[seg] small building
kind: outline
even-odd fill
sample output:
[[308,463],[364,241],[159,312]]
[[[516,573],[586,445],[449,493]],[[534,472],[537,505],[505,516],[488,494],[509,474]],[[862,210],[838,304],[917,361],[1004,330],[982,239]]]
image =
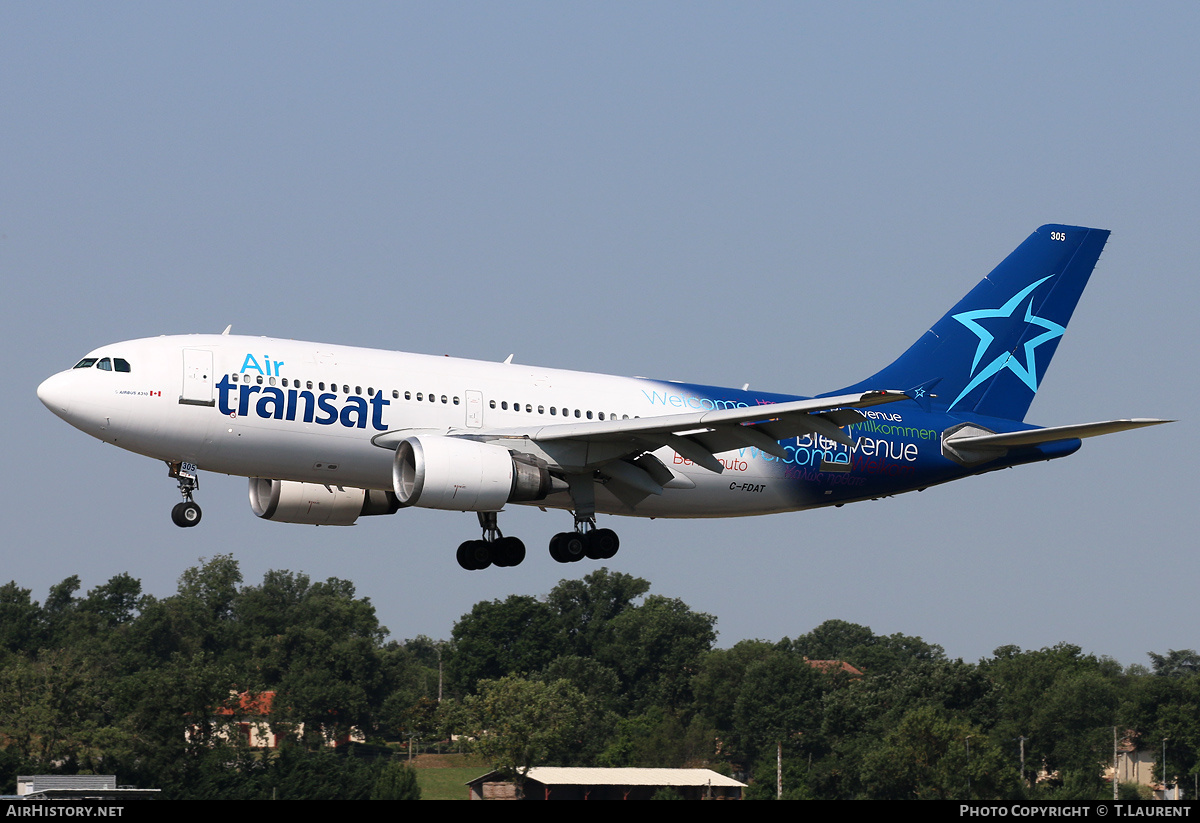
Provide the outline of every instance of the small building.
[[[213,737],[230,742],[239,742],[253,749],[277,749],[288,732],[302,737],[305,725],[301,723],[286,727],[285,733],[280,733],[270,721],[276,695],[274,691],[255,692],[232,693],[229,705],[216,708],[209,720],[209,730]],[[352,728],[349,732],[336,739],[326,739],[326,745],[333,747],[353,742],[362,744],[366,738],[358,728]],[[196,738],[198,729],[190,728],[185,731],[185,737],[190,741]]]
[[844,672],[852,677],[861,677],[863,672],[845,661],[833,660],[812,660],[806,657],[803,659],[809,666],[824,673]]
[[745,784],[708,769],[533,767],[527,774],[524,786],[524,797],[519,797],[515,784],[495,770],[468,782],[470,800],[647,800],[663,789],[672,789],[685,799],[698,800],[741,800]]
[[17,775],[17,796],[24,800],[58,800],[69,799],[110,800],[147,799],[159,794],[159,789],[139,789],[127,786],[118,786],[116,775]]

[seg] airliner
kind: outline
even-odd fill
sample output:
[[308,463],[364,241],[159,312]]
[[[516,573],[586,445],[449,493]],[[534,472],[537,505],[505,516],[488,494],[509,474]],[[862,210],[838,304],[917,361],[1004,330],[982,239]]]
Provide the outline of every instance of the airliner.
[[194,498],[201,470],[248,477],[250,507],[259,518],[295,524],[352,525],[361,516],[392,514],[411,506],[476,513],[483,536],[460,544],[456,560],[466,570],[519,565],[527,554],[522,540],[501,533],[497,514],[509,503],[570,511],[575,525],[548,541],[555,562],[611,558],[620,546],[615,530],[597,526],[597,514],[660,518],[731,517],[795,511],[886,497],[1008,467],[1067,456],[1079,449],[1083,438],[1168,422],[1160,419],[1125,419],[1043,428],[1022,422],[1110,233],[1105,230],[1048,224],[1039,228],[889,366],[859,383],[812,397],[542,368],[511,362],[488,362],[259,337],[200,334],[139,339],[102,346],[38,386],[37,396],[53,413],[94,438],[166,463],[183,496],[171,516],[181,528],[198,525],[202,513]]

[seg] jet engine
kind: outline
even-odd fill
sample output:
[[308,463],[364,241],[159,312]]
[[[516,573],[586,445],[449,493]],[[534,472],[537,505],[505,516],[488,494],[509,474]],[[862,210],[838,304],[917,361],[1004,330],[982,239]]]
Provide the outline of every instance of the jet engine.
[[[506,503],[542,500],[557,488],[545,461],[532,455],[511,452],[502,446],[437,435],[419,435],[402,440],[397,448],[393,466],[393,489],[400,504],[447,510],[484,512],[500,510]],[[567,484],[557,481],[565,489]]]
[[318,525],[353,525],[359,516],[393,514],[401,505],[391,492],[386,491],[260,478],[249,478],[249,497],[252,510],[258,517],[274,521]]

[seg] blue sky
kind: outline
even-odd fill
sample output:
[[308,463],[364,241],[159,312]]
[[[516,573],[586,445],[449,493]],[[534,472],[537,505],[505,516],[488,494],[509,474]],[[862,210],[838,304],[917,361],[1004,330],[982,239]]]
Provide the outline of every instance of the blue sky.
[[611,520],[624,545],[609,567],[650,579],[654,590],[719,617],[720,643],[795,636],[832,617],[922,637],[970,660],[1010,643],[1033,649],[1065,640],[1127,663],[1146,663],[1145,652],[1197,647],[1195,482],[1197,309],[1199,11],[1191,4],[1019,3],[205,4],[0,2],[0,330],[12,370],[0,386],[9,421],[3,471],[3,576],[44,597],[49,585],[77,572],[87,589],[127,570],[152,594],[170,595],[182,569],[218,552],[234,553],[251,583],[272,567],[353,580],[396,637],[441,636],[478,600],[545,591],[595,566],[551,563],[543,544],[570,523],[567,515],[509,508],[501,526],[526,540],[532,555],[520,568],[462,573],[452,549],[478,532],[473,515],[411,510],[342,530],[265,523],[250,513],[244,479],[204,475],[202,526],[179,531],[167,516],[178,495],[163,466],[91,440],[46,412],[33,393],[39,381],[103,342],[181,332],[237,332],[526,363],[812,395],[858,380],[892,360],[1039,224],[1062,221],[1114,232],[1028,416],[1043,426],[1130,416],[1179,417],[1178,424],[1088,441],[1076,456],[843,509],[724,521]]

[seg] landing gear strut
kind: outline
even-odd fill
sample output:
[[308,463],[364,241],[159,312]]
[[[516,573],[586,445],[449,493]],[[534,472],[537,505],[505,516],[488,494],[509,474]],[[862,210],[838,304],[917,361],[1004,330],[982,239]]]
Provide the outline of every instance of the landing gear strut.
[[178,485],[180,492],[184,499],[173,507],[171,514],[172,521],[179,527],[193,527],[200,522],[202,514],[200,507],[193,501],[193,492],[198,489],[197,467],[193,464],[178,461],[168,463],[170,477],[178,479]]
[[514,537],[504,537],[498,527],[497,512],[479,512],[478,517],[483,533],[482,539],[467,541],[460,545],[455,556],[460,566],[467,570],[480,570],[492,565],[499,567],[517,566],[525,559],[526,551],[523,541]]

